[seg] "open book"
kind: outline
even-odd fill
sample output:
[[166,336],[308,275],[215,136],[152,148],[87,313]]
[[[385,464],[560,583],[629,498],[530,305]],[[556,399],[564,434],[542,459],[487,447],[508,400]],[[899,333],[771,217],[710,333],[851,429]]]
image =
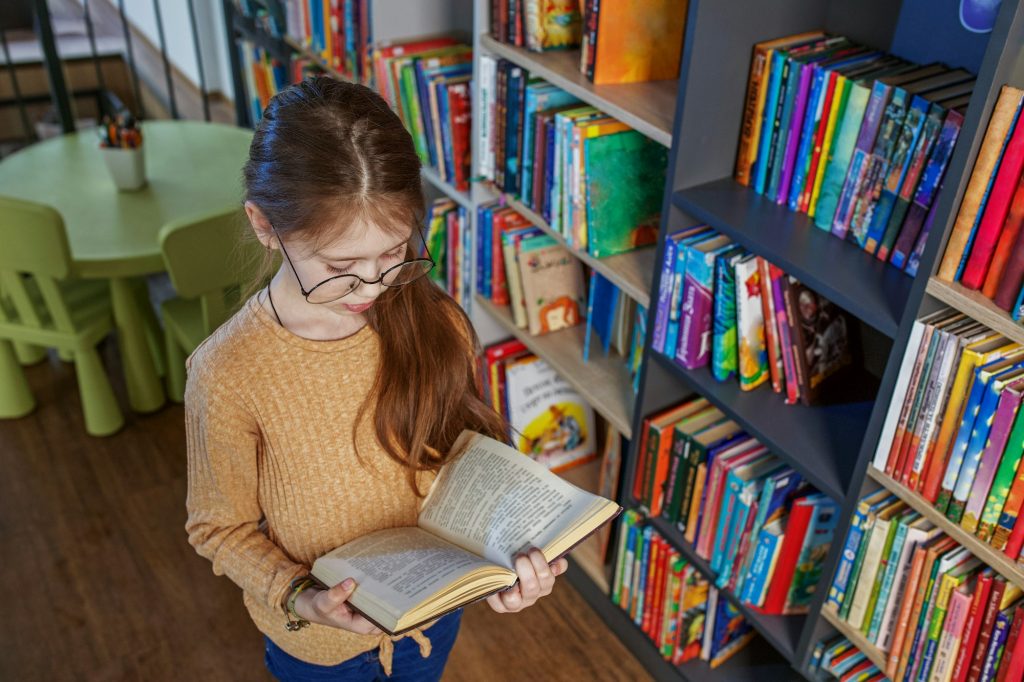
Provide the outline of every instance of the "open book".
[[390,635],[395,635],[424,624],[452,610],[516,584],[517,576],[513,567],[514,556],[533,547],[539,548],[549,562],[563,555],[622,510],[616,503],[577,488],[511,447],[471,431],[463,431],[452,450],[464,452],[441,469],[422,505],[417,526],[380,530],[358,538],[315,560],[311,575],[328,588],[350,577],[358,583],[347,604]]

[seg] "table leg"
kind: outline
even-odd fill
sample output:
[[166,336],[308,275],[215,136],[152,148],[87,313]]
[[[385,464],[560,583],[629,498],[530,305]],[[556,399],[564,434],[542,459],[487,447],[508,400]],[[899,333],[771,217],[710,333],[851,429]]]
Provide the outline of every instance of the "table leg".
[[20,364],[24,366],[28,366],[36,364],[44,360],[47,356],[47,348],[22,342],[14,342],[14,347],[17,358]]
[[147,413],[159,409],[165,401],[165,396],[148,343],[145,316],[145,312],[140,309],[137,286],[129,278],[111,278],[111,295],[114,319],[117,330],[129,400],[132,409],[137,412]]
[[158,375],[163,377],[166,373],[165,352],[163,338],[163,331],[150,300],[148,285],[144,278],[133,279],[139,308],[145,328],[147,341]]

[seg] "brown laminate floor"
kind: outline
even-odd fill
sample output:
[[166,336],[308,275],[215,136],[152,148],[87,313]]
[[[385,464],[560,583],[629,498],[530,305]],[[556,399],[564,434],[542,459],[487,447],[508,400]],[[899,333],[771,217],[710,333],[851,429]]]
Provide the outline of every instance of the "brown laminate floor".
[[[127,427],[113,438],[89,438],[83,431],[73,367],[53,358],[26,370],[39,405],[29,418],[0,421],[0,590],[6,608],[0,624],[0,680],[270,680],[262,664],[261,638],[245,612],[239,591],[227,578],[213,576],[209,562],[194,553],[184,533],[186,484],[182,408],[174,405],[148,416],[129,415]],[[484,605],[469,607],[445,677],[449,681],[506,680],[648,680],[644,670],[567,583],[561,583],[554,594],[523,614],[497,615]],[[118,370],[114,344],[108,343],[104,354],[113,373]],[[123,405],[123,385],[114,380]]]

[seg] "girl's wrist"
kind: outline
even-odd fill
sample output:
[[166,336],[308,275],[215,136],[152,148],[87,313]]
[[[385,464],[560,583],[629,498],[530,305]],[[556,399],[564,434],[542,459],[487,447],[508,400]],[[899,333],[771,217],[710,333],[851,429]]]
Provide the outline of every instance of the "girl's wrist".
[[312,622],[317,622],[316,613],[313,607],[313,600],[318,592],[323,591],[317,587],[311,587],[301,592],[295,599],[294,604],[295,614],[300,618]]

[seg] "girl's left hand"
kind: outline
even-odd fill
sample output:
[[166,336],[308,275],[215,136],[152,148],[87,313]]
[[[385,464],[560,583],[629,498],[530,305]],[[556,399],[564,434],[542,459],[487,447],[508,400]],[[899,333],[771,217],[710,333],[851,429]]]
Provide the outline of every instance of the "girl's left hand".
[[539,549],[533,548],[526,554],[517,556],[514,564],[518,577],[518,583],[507,590],[493,594],[486,599],[493,610],[499,613],[508,613],[517,612],[533,604],[541,597],[550,594],[553,588],[556,576],[563,574],[569,565],[564,557],[549,564]]

